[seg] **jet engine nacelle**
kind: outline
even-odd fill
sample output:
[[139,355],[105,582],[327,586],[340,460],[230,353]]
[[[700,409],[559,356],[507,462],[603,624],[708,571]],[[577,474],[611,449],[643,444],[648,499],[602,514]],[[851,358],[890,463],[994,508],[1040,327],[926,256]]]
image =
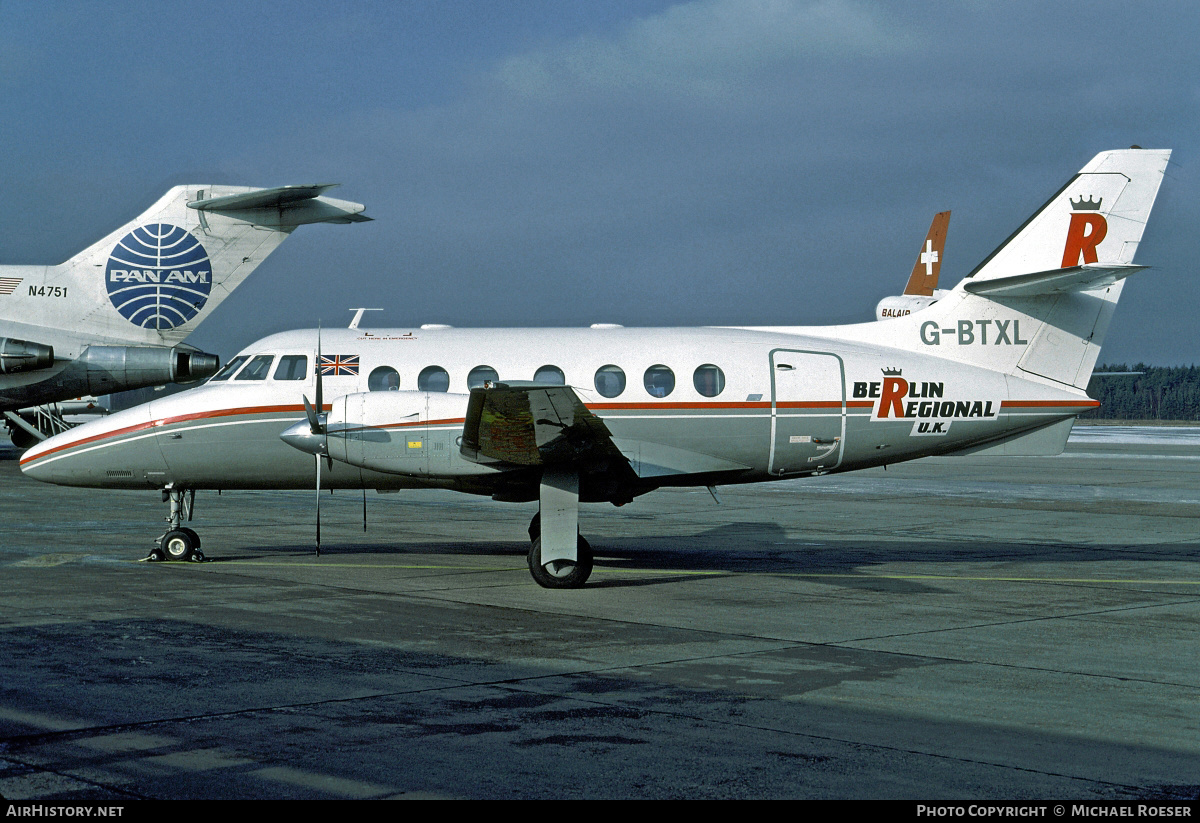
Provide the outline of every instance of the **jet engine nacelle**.
[[0,374],[9,374],[48,368],[53,364],[54,358],[53,347],[29,341],[10,338],[0,337]]
[[488,473],[494,470],[462,459],[459,448],[469,395],[443,392],[397,391],[382,391],[345,395],[334,400],[326,420],[329,455],[334,459],[359,467],[389,473],[425,477],[458,477]]
[[912,313],[926,308],[935,303],[946,294],[946,290],[935,290],[934,296],[912,295],[897,295],[884,298],[876,305],[876,320],[882,320],[906,316]]
[[200,380],[215,374],[219,366],[219,357],[187,347],[88,346],[79,360],[86,369],[87,393],[98,395],[172,382],[186,382]]

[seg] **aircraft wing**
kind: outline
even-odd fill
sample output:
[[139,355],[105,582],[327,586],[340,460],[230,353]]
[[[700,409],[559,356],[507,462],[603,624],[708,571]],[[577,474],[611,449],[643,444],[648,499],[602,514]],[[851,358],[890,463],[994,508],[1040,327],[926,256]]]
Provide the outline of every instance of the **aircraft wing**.
[[577,465],[601,469],[607,465],[633,477],[629,462],[613,442],[612,435],[603,421],[589,411],[573,389],[566,386],[514,381],[471,390],[463,433],[462,453],[471,460],[482,458],[529,466]]

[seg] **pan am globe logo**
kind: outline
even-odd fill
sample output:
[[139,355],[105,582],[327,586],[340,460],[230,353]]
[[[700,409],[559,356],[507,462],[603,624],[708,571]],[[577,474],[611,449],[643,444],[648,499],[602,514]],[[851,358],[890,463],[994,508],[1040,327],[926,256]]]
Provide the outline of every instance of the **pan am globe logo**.
[[192,319],[206,303],[212,286],[212,267],[207,252],[197,239],[180,227],[160,223],[142,226],[130,232],[115,247],[108,260],[106,271],[106,285],[110,301],[121,315],[140,327],[167,331]]

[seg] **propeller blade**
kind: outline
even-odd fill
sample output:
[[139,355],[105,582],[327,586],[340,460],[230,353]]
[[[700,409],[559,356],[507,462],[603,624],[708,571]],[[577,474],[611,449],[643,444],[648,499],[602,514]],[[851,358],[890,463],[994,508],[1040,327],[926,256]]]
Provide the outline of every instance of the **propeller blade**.
[[315,435],[319,435],[324,433],[324,427],[319,416],[319,411],[313,408],[306,396],[301,396],[308,421],[311,433]]
[[315,377],[316,381],[316,395],[315,399],[316,407],[317,414],[324,412],[323,393],[323,386],[321,362],[321,334],[320,323],[318,323],[318,337],[317,344]]
[[315,455],[316,463],[316,555],[320,557],[321,535],[320,503],[321,479],[321,471],[322,455]]

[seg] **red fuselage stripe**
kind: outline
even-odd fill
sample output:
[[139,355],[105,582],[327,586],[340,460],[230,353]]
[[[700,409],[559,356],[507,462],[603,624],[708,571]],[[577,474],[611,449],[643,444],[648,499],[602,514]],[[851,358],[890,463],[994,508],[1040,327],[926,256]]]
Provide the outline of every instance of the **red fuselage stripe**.
[[[196,421],[248,415],[304,412],[304,405],[288,404],[282,405],[240,407],[179,415],[129,426],[61,445],[32,457],[23,457],[20,462],[22,466],[66,450],[155,428]],[[646,403],[596,403],[587,405],[587,409],[599,411],[651,411],[772,409],[770,401],[713,403],[698,402]],[[1095,408],[1101,404],[1091,399],[1084,401],[1044,400],[1006,400],[1001,402],[1001,408]],[[873,401],[786,401],[774,404],[775,409],[841,409],[843,405],[847,408],[873,408]],[[385,424],[376,428],[400,428],[463,423],[464,419],[451,419]],[[333,407],[326,403],[321,411],[330,411]]]

